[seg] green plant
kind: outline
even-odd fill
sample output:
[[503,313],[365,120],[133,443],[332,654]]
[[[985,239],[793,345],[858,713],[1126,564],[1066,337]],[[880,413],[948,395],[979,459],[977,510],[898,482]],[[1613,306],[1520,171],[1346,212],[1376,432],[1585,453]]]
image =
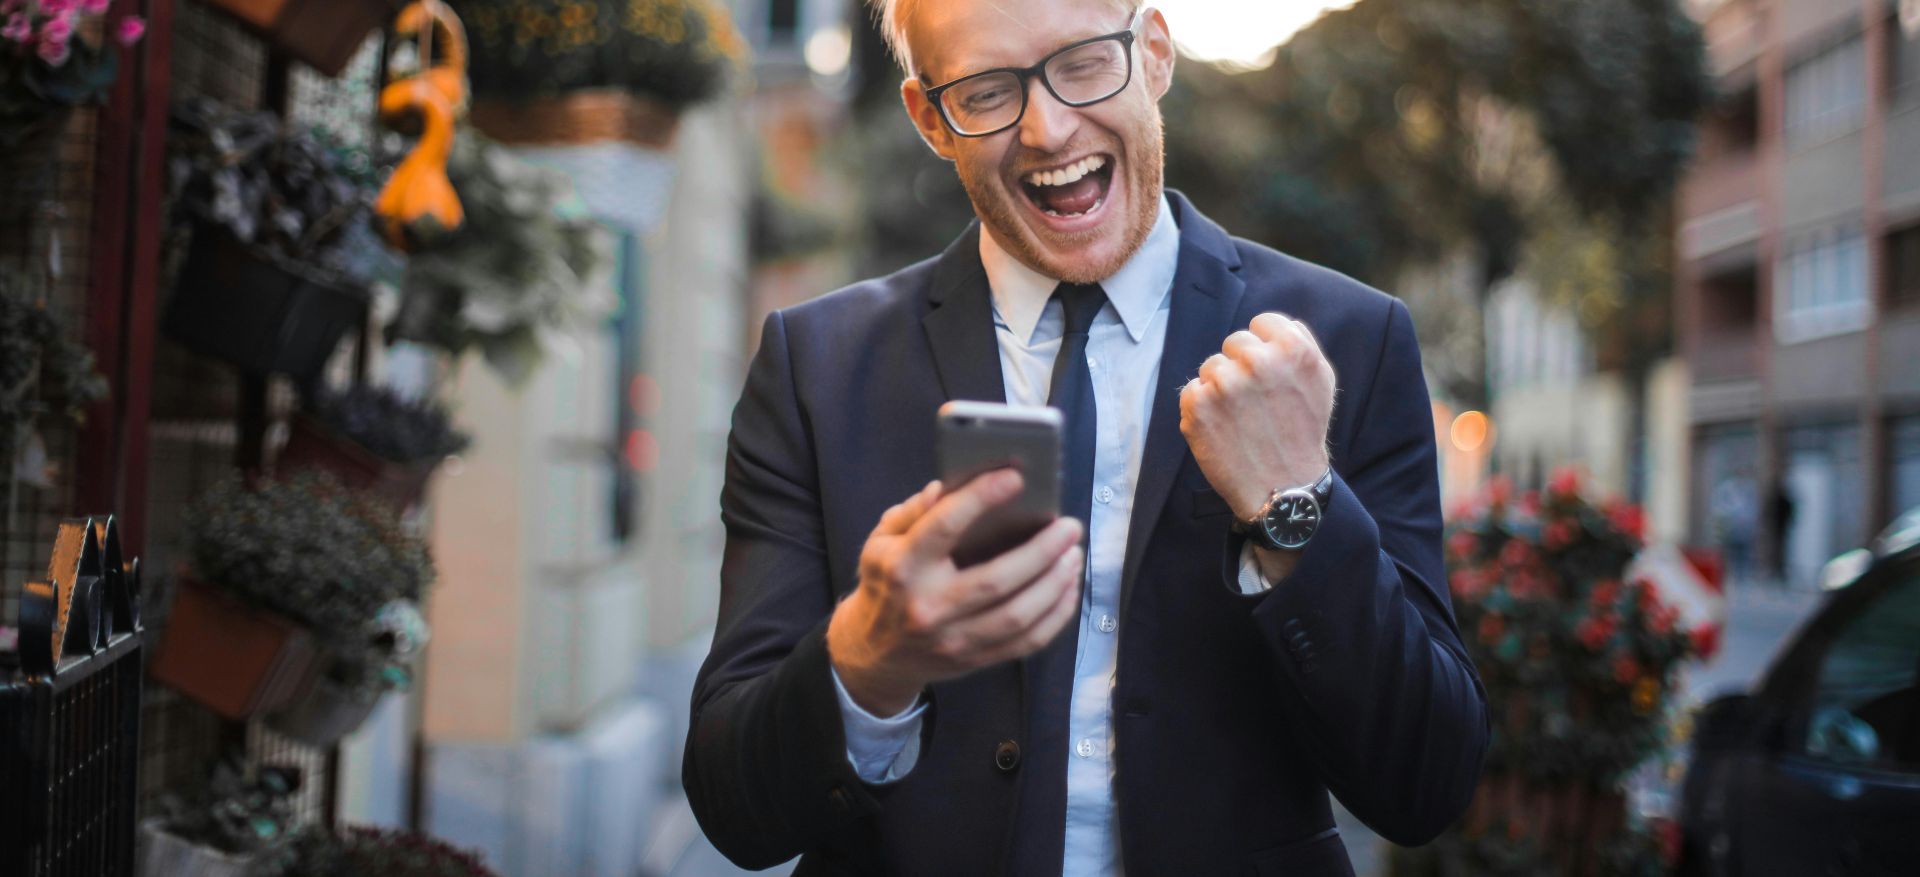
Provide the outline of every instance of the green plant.
[[106,380],[94,370],[94,354],[83,345],[71,340],[67,331],[47,309],[44,285],[30,275],[0,266],[0,482],[12,472],[14,455],[23,437],[41,415],[56,415],[80,424],[87,406],[107,396]]
[[444,406],[433,400],[409,398],[389,388],[363,385],[338,393],[323,396],[315,406],[315,414],[325,423],[381,458],[398,464],[437,460],[463,451],[471,444],[470,436],[454,428],[449,414]]
[[[11,153],[27,140],[49,128],[60,111],[102,102],[118,73],[118,62],[114,43],[128,47],[141,38],[145,22],[137,16],[124,16],[112,26],[112,42],[90,35],[107,29],[102,18],[109,4],[103,0],[0,0],[0,152]],[[9,155],[9,163],[19,158]]]
[[319,129],[303,130],[287,126],[270,113],[241,111],[208,99],[198,98],[176,103],[171,114],[168,145],[168,174],[174,215],[201,229],[218,229],[270,259],[334,275],[350,283],[362,283],[382,269],[391,257],[372,234],[368,220],[380,173],[365,151],[345,146]]
[[317,828],[303,833],[294,840],[291,867],[283,872],[288,877],[352,877],[375,875],[382,877],[498,877],[474,853],[463,851],[422,833],[356,826],[337,833]]
[[409,340],[435,346],[456,355],[476,347],[496,371],[515,384],[530,376],[555,333],[599,321],[615,306],[606,277],[611,257],[607,232],[582,211],[566,174],[528,164],[469,128],[461,128],[447,170],[466,212],[466,225],[435,244],[411,255],[404,270],[396,316],[387,329],[388,340]]
[[454,5],[467,23],[472,57],[469,72],[477,97],[513,99],[555,95],[584,89],[612,88],[648,95],[677,108],[714,98],[725,85],[729,68],[744,60],[745,46],[720,3],[709,0],[458,0]]
[[421,540],[403,531],[396,511],[375,498],[347,488],[326,474],[307,472],[279,481],[264,481],[250,488],[236,480],[223,481],[194,504],[188,541],[195,571],[203,580],[247,602],[282,615],[305,626],[348,661],[373,659],[366,646],[375,634],[381,611],[398,600],[418,604],[433,575],[431,560]]
[[302,783],[299,769],[266,765],[249,770],[241,759],[233,755],[217,763],[205,783],[181,793],[170,793],[159,799],[158,808],[162,827],[168,833],[199,846],[209,847],[231,854],[252,854],[276,848],[288,840],[296,822],[294,798]]

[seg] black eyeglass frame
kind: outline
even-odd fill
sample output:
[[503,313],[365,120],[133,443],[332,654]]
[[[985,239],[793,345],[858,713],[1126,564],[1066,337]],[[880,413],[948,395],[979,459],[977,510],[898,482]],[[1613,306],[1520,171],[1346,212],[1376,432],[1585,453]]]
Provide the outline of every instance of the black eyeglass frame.
[[[1038,77],[1049,93],[1063,105],[1076,108],[1090,106],[1115,97],[1130,86],[1134,65],[1132,49],[1145,14],[1144,9],[1135,13],[1133,20],[1124,30],[1080,40],[1055,50],[1033,65],[1026,67],[1002,67],[975,72],[925,90],[926,97],[936,108],[944,124],[956,136],[972,138],[992,136],[1019,124],[1029,106],[1030,79]],[[1070,101],[1061,96],[1045,73],[1045,67],[1057,57],[1092,44],[1110,40],[1121,42],[1125,51],[1127,74],[1121,85],[1111,93],[1102,97],[1081,102]],[[962,83],[983,77],[1007,73],[1014,74],[1019,79],[1021,107],[1012,120],[1001,127],[978,133],[962,132],[950,117],[941,98],[947,90]]]

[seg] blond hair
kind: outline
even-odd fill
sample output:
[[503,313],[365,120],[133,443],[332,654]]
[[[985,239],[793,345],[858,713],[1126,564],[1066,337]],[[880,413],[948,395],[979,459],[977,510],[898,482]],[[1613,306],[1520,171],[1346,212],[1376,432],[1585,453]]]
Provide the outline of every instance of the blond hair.
[[[872,9],[883,39],[906,75],[910,77],[921,75],[915,68],[908,42],[908,5],[918,0],[866,0]],[[1111,5],[1125,12],[1130,16],[1142,6],[1142,0],[1107,0]]]

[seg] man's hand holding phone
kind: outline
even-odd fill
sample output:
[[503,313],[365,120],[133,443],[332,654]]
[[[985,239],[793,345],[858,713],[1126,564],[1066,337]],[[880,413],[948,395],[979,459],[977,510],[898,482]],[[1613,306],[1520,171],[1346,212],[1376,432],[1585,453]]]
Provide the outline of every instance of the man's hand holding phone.
[[969,525],[1019,496],[1023,487],[1020,473],[1010,468],[985,473],[948,493],[937,480],[884,514],[862,549],[859,587],[837,607],[828,627],[828,649],[836,672],[856,703],[875,715],[890,716],[909,708],[927,685],[1030,654],[1044,647],[1076,615],[1083,567],[1082,522],[1059,517],[1021,544],[990,559],[962,568],[952,555]]

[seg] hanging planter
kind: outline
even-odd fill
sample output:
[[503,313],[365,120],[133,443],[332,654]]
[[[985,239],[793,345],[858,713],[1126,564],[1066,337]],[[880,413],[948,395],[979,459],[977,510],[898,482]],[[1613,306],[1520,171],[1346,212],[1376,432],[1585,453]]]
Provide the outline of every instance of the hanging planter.
[[347,486],[366,490],[402,510],[413,507],[421,498],[438,462],[397,463],[383,459],[312,415],[296,414],[290,420],[289,440],[277,460],[276,471],[282,473],[319,470],[331,473]]
[[516,146],[551,145],[577,145],[605,142],[621,142],[654,149],[670,148],[680,125],[680,110],[651,96],[610,89],[594,89],[553,96],[478,101],[470,112],[473,125],[504,144]]
[[140,830],[139,873],[142,877],[246,877],[254,862],[256,855],[228,853],[212,847],[199,845],[167,832],[158,818],[142,821]]
[[304,386],[316,380],[344,334],[364,320],[367,304],[364,292],[296,269],[244,245],[223,233],[197,234],[177,283],[164,326],[168,336],[196,352],[220,358],[253,375],[286,374]]
[[250,607],[198,581],[181,578],[177,596],[150,667],[150,675],[228,719],[244,720],[289,702],[315,671],[316,657],[311,635],[279,615]]
[[276,464],[282,474],[305,470],[329,471],[347,486],[368,490],[403,511],[419,502],[431,475],[441,461],[467,448],[471,438],[455,429],[445,408],[431,399],[411,399],[389,388],[363,386],[318,397],[310,413],[298,413],[292,418],[290,437]]
[[204,0],[235,17],[272,45],[330,77],[339,75],[371,34],[392,16],[399,3],[392,0]]
[[340,683],[326,673],[312,675],[306,686],[283,708],[267,716],[267,724],[276,731],[288,737],[314,747],[323,748],[331,747],[360,727],[378,704],[382,693]]

